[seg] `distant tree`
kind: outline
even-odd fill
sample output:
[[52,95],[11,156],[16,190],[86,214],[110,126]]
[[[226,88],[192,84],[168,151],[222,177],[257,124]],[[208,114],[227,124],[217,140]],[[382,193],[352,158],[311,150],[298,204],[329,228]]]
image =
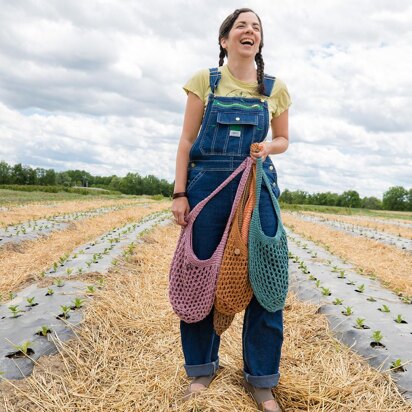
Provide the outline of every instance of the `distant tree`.
[[280,198],[279,196],[279,201],[284,202],[282,203],[292,204],[293,202],[293,198],[291,190],[285,189],[281,192]]
[[1,161],[0,164],[0,184],[10,184],[11,182],[11,169],[12,169],[5,161]]
[[116,190],[114,191],[119,191],[120,189],[120,184],[122,179],[116,176],[113,176],[109,184],[109,189]]
[[383,205],[384,209],[389,210],[393,210],[402,211],[407,209],[408,199],[407,201],[408,194],[407,190],[401,186],[396,186],[388,189],[383,195]]
[[340,206],[348,207],[353,208],[360,208],[361,206],[361,200],[358,192],[353,190],[349,190],[342,193],[340,197]]
[[376,210],[381,210],[382,208],[382,201],[375,197],[363,197],[361,201],[361,208]]
[[412,189],[409,189],[407,199],[407,209],[405,210],[409,211],[412,211]]
[[62,186],[69,187],[71,184],[72,180],[70,176],[67,172],[61,172],[57,174],[56,181],[57,185],[64,185]]

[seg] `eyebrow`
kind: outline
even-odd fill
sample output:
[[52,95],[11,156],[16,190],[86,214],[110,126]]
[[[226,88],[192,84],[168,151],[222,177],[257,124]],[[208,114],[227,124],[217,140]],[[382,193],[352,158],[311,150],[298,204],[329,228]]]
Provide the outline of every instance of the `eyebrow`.
[[[256,25],[260,27],[260,24],[258,22],[254,22],[253,24],[252,22],[252,25]],[[241,23],[246,24],[248,23],[245,21],[238,21],[237,24]]]

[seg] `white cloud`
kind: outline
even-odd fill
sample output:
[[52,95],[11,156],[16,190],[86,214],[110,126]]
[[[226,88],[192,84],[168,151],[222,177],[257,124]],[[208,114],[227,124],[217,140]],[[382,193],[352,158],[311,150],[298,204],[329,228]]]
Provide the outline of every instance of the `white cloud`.
[[[125,175],[128,171],[155,175],[172,181],[174,177],[175,156],[183,118],[185,95],[181,87],[192,74],[200,68],[216,66],[218,59],[217,31],[222,20],[239,5],[233,0],[224,3],[217,1],[154,0],[149,3],[135,0],[113,1],[30,1],[16,0],[2,4],[0,43],[0,159],[60,170],[71,168],[85,169],[92,173]],[[300,0],[273,3],[261,0],[251,0],[250,5],[262,17],[265,40],[263,52],[267,72],[278,76],[287,84],[293,103],[290,109],[290,146],[286,153],[274,156],[281,188],[341,192],[354,187],[362,195],[380,196],[389,186],[402,185],[409,188],[412,177],[409,164],[412,153],[412,78],[412,33],[409,27],[412,16],[412,7],[408,0],[388,1],[321,0],[310,3]]]

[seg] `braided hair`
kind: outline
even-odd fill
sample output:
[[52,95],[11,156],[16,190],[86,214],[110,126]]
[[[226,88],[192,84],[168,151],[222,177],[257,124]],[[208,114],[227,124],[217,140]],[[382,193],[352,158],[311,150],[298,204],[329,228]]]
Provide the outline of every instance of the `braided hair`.
[[264,84],[264,63],[261,51],[264,45],[263,40],[263,30],[261,21],[259,16],[252,10],[248,8],[241,8],[237,9],[224,20],[220,27],[219,31],[218,42],[220,47],[219,60],[219,66],[222,66],[224,62],[224,58],[228,55],[226,50],[221,46],[220,42],[223,38],[227,39],[232,28],[236,20],[241,13],[250,12],[254,13],[258,19],[261,29],[261,42],[259,46],[259,51],[255,56],[255,60],[257,67],[257,79],[258,85],[257,90],[259,94],[263,95],[265,91]]

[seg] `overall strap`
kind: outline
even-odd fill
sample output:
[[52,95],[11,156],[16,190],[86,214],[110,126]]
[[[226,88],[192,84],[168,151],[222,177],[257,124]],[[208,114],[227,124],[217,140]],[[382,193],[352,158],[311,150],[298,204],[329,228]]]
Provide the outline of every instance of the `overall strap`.
[[264,93],[265,96],[270,97],[273,87],[275,83],[276,77],[268,75],[269,74],[264,74],[264,80],[263,80],[265,92]]
[[216,89],[221,78],[221,74],[218,68],[209,68],[209,76],[211,92],[214,94],[215,90]]

